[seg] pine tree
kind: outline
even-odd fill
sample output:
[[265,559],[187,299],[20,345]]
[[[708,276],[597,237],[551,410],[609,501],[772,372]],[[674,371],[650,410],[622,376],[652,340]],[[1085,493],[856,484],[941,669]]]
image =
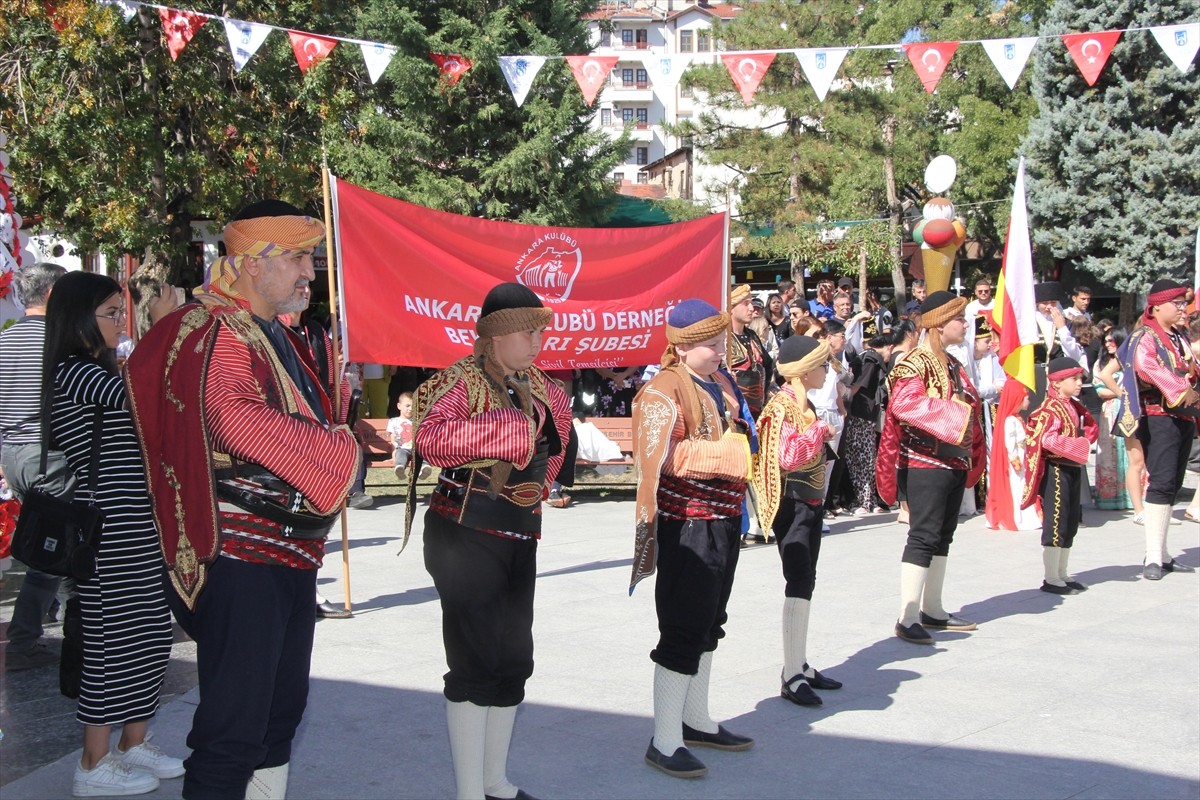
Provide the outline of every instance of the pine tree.
[[[1137,293],[1160,277],[1184,278],[1194,270],[1194,246],[1200,206],[1200,67],[1181,74],[1165,55],[1148,30],[1123,33],[1095,85],[1089,88],[1061,40],[1042,41],[1034,53],[1034,91],[1039,110],[1021,147],[1027,158],[1029,181],[1028,200],[1035,243],[1047,249],[1057,262],[1069,262],[1124,292]],[[1055,2],[1040,34],[1047,35],[1161,25],[1200,19],[1200,3],[1196,0],[1163,0],[1151,3],[1132,3],[1125,0],[1069,1]]]

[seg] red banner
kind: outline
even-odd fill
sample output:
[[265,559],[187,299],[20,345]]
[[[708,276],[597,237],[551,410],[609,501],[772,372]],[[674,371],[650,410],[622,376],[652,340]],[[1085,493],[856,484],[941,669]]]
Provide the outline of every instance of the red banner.
[[306,73],[308,69],[314,67],[325,59],[332,51],[338,43],[337,40],[308,33],[296,31],[287,31],[297,63],[302,73]]
[[587,105],[591,106],[596,96],[603,87],[605,81],[618,60],[616,56],[603,56],[578,55],[574,56],[564,56],[583,94]]
[[752,103],[754,95],[774,58],[774,53],[751,53],[743,54],[721,55],[722,60],[736,87],[743,98],[744,104],[749,107]]
[[333,184],[346,361],[441,368],[470,353],[481,302],[491,288],[502,281],[518,281],[534,290],[555,315],[545,334],[539,365],[548,369],[658,364],[665,347],[665,321],[672,305],[695,296],[722,308],[727,285],[725,259],[725,218],[722,213],[675,224],[632,229],[547,227],[488,220],[441,212],[389,198],[339,180]]

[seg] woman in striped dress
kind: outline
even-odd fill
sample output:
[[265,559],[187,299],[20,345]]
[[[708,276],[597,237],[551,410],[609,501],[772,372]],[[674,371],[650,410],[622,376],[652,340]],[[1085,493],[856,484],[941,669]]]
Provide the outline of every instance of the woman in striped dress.
[[[182,761],[167,756],[148,742],[148,719],[155,713],[172,645],[172,627],[162,581],[163,561],[146,485],[143,461],[126,399],[126,389],[113,354],[125,318],[124,301],[119,284],[104,275],[73,271],[57,281],[47,305],[43,402],[48,405],[50,446],[63,451],[78,480],[77,499],[85,499],[89,476],[95,475],[95,502],[105,513],[95,577],[77,583],[81,603],[83,658],[77,717],[85,726],[83,753],[72,788],[74,796],[114,796],[152,792],[161,779],[183,775]],[[98,460],[91,464],[92,424],[101,436]],[[113,725],[124,726],[116,751],[109,752]]]

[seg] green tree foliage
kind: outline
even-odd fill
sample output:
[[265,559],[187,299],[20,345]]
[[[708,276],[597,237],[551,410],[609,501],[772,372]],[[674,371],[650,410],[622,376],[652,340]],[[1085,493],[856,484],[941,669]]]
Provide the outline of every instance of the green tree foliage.
[[[1125,292],[1139,292],[1156,279],[1167,276],[1182,278],[1192,273],[1196,231],[1200,213],[1200,68],[1181,74],[1168,59],[1148,30],[1123,34],[1094,87],[1088,87],[1062,41],[1043,42],[1034,53],[1034,90],[1040,113],[1032,122],[1022,148],[1027,157],[1029,181],[1028,200],[1035,243],[1048,249],[1055,260],[1069,262]],[[1200,1],[1185,0],[1133,3],[1122,0],[1091,0],[1085,2],[1056,2],[1040,33],[1052,35],[1074,32],[1160,25],[1200,19]]]
[[[378,0],[356,3],[248,0],[231,5],[196,2],[189,8],[303,30],[393,43],[400,51],[376,86],[370,83],[358,46],[340,43],[326,61],[301,76],[286,35],[274,31],[240,74],[234,70],[222,24],[210,19],[172,63],[157,15],[144,6],[129,24],[112,8],[86,0],[66,0],[56,5],[63,30],[55,32],[40,1],[0,0],[0,75],[7,86],[0,104],[0,126],[10,133],[12,155],[20,173],[24,212],[75,238],[83,249],[102,249],[110,253],[160,250],[182,259],[192,219],[225,220],[250,200],[272,195],[317,213],[320,209],[320,167],[324,153],[334,173],[379,192],[440,209],[487,217],[562,225],[584,218],[607,190],[606,175],[624,146],[587,130],[587,111],[563,61],[548,62],[522,109],[516,108],[495,57],[529,52],[556,55],[588,51],[583,6],[568,0],[520,0],[503,4]],[[475,65],[453,88],[441,82],[430,52],[462,53]]]
[[[1034,107],[1025,76],[1011,92],[978,45],[960,46],[934,95],[927,94],[901,51],[861,49],[848,55],[838,75],[846,80],[820,103],[792,55],[779,54],[754,101],[778,110],[784,120],[772,129],[732,127],[715,114],[700,116],[689,130],[710,161],[729,164],[739,172],[743,216],[756,225],[773,223],[781,240],[753,247],[810,263],[812,258],[840,270],[858,261],[858,252],[840,252],[868,246],[871,271],[886,271],[895,256],[900,229],[894,222],[900,200],[888,197],[885,164],[890,163],[898,187],[910,186],[923,193],[923,170],[934,154],[949,153],[959,162],[959,177],[948,194],[968,220],[968,232],[994,247],[1002,243],[1013,176],[1010,160]],[[1030,34],[1046,10],[1040,1],[1018,4],[951,0],[933,4],[919,0],[872,0],[862,4],[769,1],[749,6],[722,34],[726,49],[764,49],[992,38]],[[810,224],[825,220],[856,220],[884,218],[863,244],[852,236],[833,248],[819,240]],[[722,66],[693,73],[695,83],[710,93],[717,107],[736,108],[741,102]],[[894,245],[890,251],[870,244],[890,240]]]

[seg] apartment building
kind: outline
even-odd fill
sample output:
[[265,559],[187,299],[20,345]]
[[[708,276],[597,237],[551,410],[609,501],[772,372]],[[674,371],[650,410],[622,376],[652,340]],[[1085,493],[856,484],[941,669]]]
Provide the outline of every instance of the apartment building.
[[[705,164],[702,155],[694,152],[690,142],[666,133],[662,123],[675,124],[707,109],[704,94],[681,85],[667,86],[651,81],[652,56],[690,56],[693,63],[719,63],[721,27],[744,11],[741,5],[690,0],[621,0],[603,4],[586,18],[592,33],[593,54],[619,58],[605,87],[596,99],[593,124],[616,138],[624,130],[631,132],[631,148],[624,163],[615,167],[611,177],[619,192],[642,197],[690,199],[714,211],[736,210],[736,173],[722,166]],[[765,125],[774,120],[754,106],[725,115],[732,124]]]

